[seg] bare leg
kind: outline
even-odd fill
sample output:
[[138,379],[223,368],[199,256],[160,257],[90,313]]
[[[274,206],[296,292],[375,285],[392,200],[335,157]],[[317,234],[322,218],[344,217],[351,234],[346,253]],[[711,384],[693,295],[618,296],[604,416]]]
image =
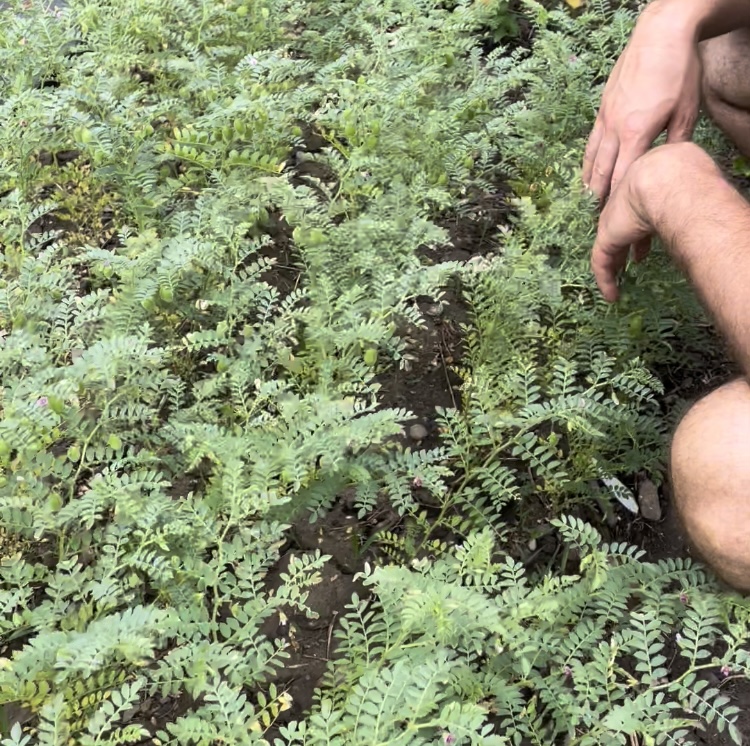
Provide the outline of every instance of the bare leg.
[[713,392],[693,406],[677,428],[672,445],[671,470],[676,506],[690,539],[702,557],[726,583],[740,591],[750,593],[750,385],[743,379],[738,379]]
[[705,42],[701,46],[701,55],[704,71],[703,90],[704,106],[708,114],[744,155],[750,158],[750,29],[745,28]]
[[[679,425],[674,436],[671,455],[672,485],[676,507],[694,548],[723,581],[740,591],[750,593],[750,386],[746,380],[739,379],[713,392],[693,406]],[[703,90],[704,106],[708,114],[744,155],[750,158],[750,29],[743,29],[703,43],[700,47],[704,70]]]

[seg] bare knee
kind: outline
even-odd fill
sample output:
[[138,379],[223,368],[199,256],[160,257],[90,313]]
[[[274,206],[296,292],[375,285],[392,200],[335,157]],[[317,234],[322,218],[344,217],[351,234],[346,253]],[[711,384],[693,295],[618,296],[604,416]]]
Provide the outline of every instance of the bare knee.
[[737,145],[745,155],[750,155],[750,29],[746,28],[704,42],[699,46],[703,68],[703,80],[702,84],[704,108],[715,122]]
[[723,386],[697,403],[687,414],[678,427],[672,444],[671,469],[676,506],[691,540],[703,558],[726,583],[741,591],[750,592],[750,386],[743,378]]
[[703,91],[711,98],[718,98],[739,108],[750,109],[750,80],[747,75],[750,70],[750,28],[744,28],[704,42],[699,46],[703,68]]

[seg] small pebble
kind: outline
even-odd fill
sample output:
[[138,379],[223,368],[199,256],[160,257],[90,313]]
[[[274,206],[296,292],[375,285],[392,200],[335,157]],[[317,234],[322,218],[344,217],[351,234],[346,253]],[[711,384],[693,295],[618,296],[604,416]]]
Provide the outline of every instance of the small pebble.
[[639,484],[638,493],[638,500],[641,513],[646,520],[655,522],[661,520],[662,516],[662,512],[657,488],[651,480],[645,479]]
[[536,540],[537,539],[534,538],[530,539],[527,545],[529,550],[532,552],[536,551],[538,545]]
[[428,435],[427,428],[423,425],[418,423],[411,426],[409,430],[409,437],[414,441],[419,442],[424,440]]

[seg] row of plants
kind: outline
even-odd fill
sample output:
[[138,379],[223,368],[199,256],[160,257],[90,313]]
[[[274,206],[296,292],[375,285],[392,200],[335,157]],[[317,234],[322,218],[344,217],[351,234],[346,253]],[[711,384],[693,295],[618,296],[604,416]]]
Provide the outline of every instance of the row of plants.
[[[563,744],[688,743],[695,724],[711,725],[740,743],[735,706],[701,674],[710,669],[746,676],[748,609],[687,560],[649,562],[637,548],[608,540],[570,511],[609,500],[597,479],[643,472],[660,481],[670,420],[661,407],[660,366],[686,366],[712,345],[689,289],[662,260],[633,276],[620,306],[604,307],[587,272],[595,209],[577,177],[581,150],[601,84],[632,28],[633,12],[597,1],[576,15],[527,0],[517,10],[495,0],[325,0],[72,0],[64,9],[11,2],[0,25],[0,377],[0,518],[2,522],[0,703],[4,704],[3,746],[123,744]],[[416,543],[392,531],[402,561],[368,564],[362,578],[368,596],[353,598],[336,631],[337,652],[310,714],[288,721],[289,696],[272,682],[288,657],[284,643],[263,636],[263,622],[280,610],[305,611],[327,557],[316,552],[294,557],[274,590],[266,582],[299,515],[323,516],[347,488],[363,519],[383,500],[424,530]],[[410,413],[383,406],[383,381],[408,358],[404,325],[424,325],[416,298],[435,299],[457,281],[468,309],[459,406],[437,412],[442,444],[432,449],[406,449],[398,437]],[[509,190],[510,220],[497,228],[495,252],[478,263],[426,262],[424,249],[449,245],[444,216],[476,220],[476,195]],[[528,568],[511,554],[509,511],[521,521],[541,504],[573,562]],[[176,704],[163,723],[131,716],[139,705],[158,697]],[[438,506],[426,520],[414,484]]]

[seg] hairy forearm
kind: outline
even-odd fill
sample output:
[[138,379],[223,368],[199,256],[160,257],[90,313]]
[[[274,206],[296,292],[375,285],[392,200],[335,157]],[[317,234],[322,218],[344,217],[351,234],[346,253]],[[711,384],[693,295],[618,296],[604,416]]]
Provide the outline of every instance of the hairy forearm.
[[750,26],[750,0],[653,0],[643,13],[672,27],[678,27],[697,41],[703,41],[735,30],[743,26]]
[[655,194],[652,200],[652,224],[673,258],[688,276],[721,333],[729,344],[746,375],[750,376],[750,205],[726,180],[710,158],[693,145],[680,146],[684,157],[673,160],[666,169],[660,195]]

